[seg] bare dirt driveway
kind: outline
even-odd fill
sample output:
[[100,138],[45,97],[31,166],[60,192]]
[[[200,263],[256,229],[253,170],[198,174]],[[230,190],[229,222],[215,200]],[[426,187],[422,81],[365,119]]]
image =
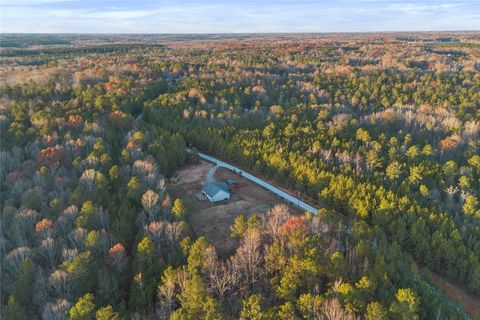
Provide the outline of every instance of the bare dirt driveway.
[[210,168],[209,168],[205,174],[204,179],[206,183],[213,182],[215,182],[214,176],[216,171],[218,168],[218,166],[214,166]]
[[468,292],[465,288],[449,280],[444,277],[440,276],[428,271],[428,274],[432,280],[435,285],[443,290],[451,299],[455,301],[463,307],[468,313],[474,317],[480,317],[480,297]]

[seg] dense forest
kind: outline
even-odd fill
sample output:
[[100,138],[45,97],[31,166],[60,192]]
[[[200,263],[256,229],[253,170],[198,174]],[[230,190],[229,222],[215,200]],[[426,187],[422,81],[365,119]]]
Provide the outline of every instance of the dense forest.
[[[241,37],[148,36],[114,37],[10,35],[0,52],[1,319],[458,319],[473,319],[476,315],[456,302],[431,280],[432,273],[451,280],[477,298],[480,294],[480,42],[479,34],[391,34],[351,35],[245,35]],[[238,246],[231,254],[221,257],[205,237],[192,231],[182,199],[169,196],[169,179],[182,166],[199,161],[195,149],[216,156],[290,190],[319,208],[318,214],[294,214],[281,204],[247,218],[239,212],[230,231]]]

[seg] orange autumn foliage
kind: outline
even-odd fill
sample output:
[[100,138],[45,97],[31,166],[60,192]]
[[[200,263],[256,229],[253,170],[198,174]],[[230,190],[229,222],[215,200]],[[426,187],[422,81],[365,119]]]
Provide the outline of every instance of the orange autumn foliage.
[[108,82],[104,84],[104,89],[108,91],[112,90],[114,88],[115,84],[111,82]]
[[266,93],[266,91],[264,87],[259,85],[260,86],[256,86],[252,88],[252,92],[259,93]]
[[171,206],[171,200],[169,196],[168,196],[163,200],[162,205],[163,208],[167,208]]
[[458,143],[454,138],[450,137],[444,139],[439,142],[439,147],[441,151],[449,151],[453,150],[457,147]]
[[124,128],[128,127],[131,121],[131,117],[127,114],[121,111],[117,110],[111,113],[108,117],[108,119],[109,123],[118,128]]
[[110,248],[108,252],[109,263],[119,271],[125,269],[127,262],[127,257],[124,246],[121,242],[116,244]]
[[296,231],[307,232],[307,225],[306,225],[304,220],[302,217],[294,216],[295,217],[290,217],[279,229],[280,233],[286,234],[290,234]]
[[119,254],[123,252],[124,254],[125,250],[124,245],[122,243],[118,243],[109,249],[109,255],[114,255]]
[[55,164],[63,158],[64,152],[63,147],[58,145],[55,145],[55,146],[42,149],[39,153],[38,160],[39,164],[42,165],[53,165]]
[[53,224],[53,222],[49,219],[47,219],[45,218],[41,220],[36,224],[35,229],[36,233],[38,234],[42,233],[51,228],[52,228]]

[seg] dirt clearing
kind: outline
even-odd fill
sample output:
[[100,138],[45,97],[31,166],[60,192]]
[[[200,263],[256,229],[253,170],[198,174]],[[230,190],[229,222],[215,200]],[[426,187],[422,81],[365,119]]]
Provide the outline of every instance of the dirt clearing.
[[468,313],[474,317],[480,317],[480,297],[474,295],[468,292],[460,286],[441,276],[435,274],[429,271],[428,274],[435,285],[443,290],[451,299],[455,301],[463,307]]
[[206,171],[215,166],[209,162],[201,161],[199,163],[194,165],[189,165],[177,171],[179,180],[176,185],[189,183],[196,182],[201,182]]
[[[217,168],[215,171],[211,169],[215,166],[207,162],[201,161],[197,164],[187,166],[178,171],[179,181],[175,184],[169,184],[168,190],[173,199],[180,198],[183,200],[187,210],[186,217],[187,221],[197,236],[205,236],[215,247],[220,256],[225,256],[231,254],[237,246],[236,241],[230,237],[230,227],[238,215],[242,214],[247,218],[256,213],[260,213],[266,211],[275,205],[284,203],[280,198],[267,190],[245,179],[238,175],[223,168]],[[209,170],[213,175],[213,180],[217,182],[224,182],[228,179],[232,179],[236,182],[230,186],[232,194],[230,200],[220,203],[214,204],[207,200],[201,201],[196,197],[206,182]],[[292,213],[299,213],[299,209],[289,206]]]

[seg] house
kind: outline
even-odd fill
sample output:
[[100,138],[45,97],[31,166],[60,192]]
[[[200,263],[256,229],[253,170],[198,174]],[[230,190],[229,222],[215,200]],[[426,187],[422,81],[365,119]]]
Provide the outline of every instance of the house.
[[202,194],[208,198],[211,202],[216,203],[216,202],[230,199],[230,192],[226,184],[222,183],[218,183],[210,182],[205,185],[202,190]]

